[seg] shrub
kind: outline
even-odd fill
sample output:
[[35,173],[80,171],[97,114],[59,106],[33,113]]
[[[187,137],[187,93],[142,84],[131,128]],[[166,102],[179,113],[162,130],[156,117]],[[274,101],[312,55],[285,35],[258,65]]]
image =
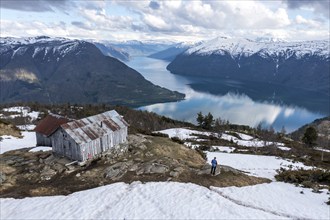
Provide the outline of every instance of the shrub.
[[183,141],[177,137],[173,137],[171,138],[172,140],[173,141],[180,144],[184,144],[184,141]]
[[169,138],[169,135],[167,134],[162,133],[158,132],[154,132],[150,134],[153,136],[155,136]]
[[330,184],[330,172],[326,170],[317,169],[313,170],[306,170],[302,169],[298,170],[286,170],[282,168],[276,172],[278,172],[278,173],[275,177],[277,181],[282,181],[292,183],[296,183],[301,184],[305,187],[312,188],[319,184],[324,184],[329,186]]
[[202,145],[203,146],[199,146],[199,150],[204,151],[210,151],[210,146]]
[[241,137],[235,132],[226,132],[226,134],[233,136],[239,139],[241,139]]
[[196,151],[201,155],[204,160],[207,160],[207,156],[206,153],[198,148],[196,148]]

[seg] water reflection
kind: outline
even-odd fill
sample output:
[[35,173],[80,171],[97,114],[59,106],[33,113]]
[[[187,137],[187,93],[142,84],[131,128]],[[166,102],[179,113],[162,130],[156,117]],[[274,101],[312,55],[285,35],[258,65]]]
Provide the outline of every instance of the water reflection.
[[[186,94],[186,100],[179,102],[165,103],[150,105],[139,109],[150,111],[176,119],[182,120],[194,123],[196,122],[197,113],[201,111],[205,114],[211,112],[215,118],[219,117],[228,120],[232,123],[243,124],[254,127],[261,123],[268,125],[272,125],[276,130],[280,130],[283,125],[288,132],[296,129],[301,126],[314,120],[325,116],[324,114],[311,112],[303,108],[277,104],[267,101],[255,101],[245,94],[239,93],[227,92],[222,95],[216,95],[192,89],[191,84],[200,83],[202,78],[185,77],[171,74],[166,70],[167,62],[143,57],[139,57],[128,63],[128,65],[137,70],[148,80],[156,84],[169,89],[178,91]],[[239,82],[225,82],[230,84],[235,88],[244,86]]]

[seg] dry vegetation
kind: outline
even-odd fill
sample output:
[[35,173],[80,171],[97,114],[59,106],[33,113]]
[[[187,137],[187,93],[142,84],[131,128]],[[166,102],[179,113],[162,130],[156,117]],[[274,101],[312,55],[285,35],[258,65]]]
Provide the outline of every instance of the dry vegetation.
[[[83,167],[77,165],[68,167],[63,165],[67,162],[62,158],[54,158],[48,153],[44,152],[32,153],[25,150],[19,150],[8,152],[0,155],[1,173],[6,176],[0,188],[1,197],[9,197],[20,198],[34,196],[57,195],[65,195],[70,193],[120,181],[130,183],[134,181],[140,181],[144,182],[153,181],[166,181],[189,182],[208,187],[212,185],[221,187],[230,186],[242,186],[258,184],[271,181],[266,179],[248,176],[232,168],[226,167],[221,167],[221,175],[213,176],[209,175],[210,168],[200,154],[194,150],[185,147],[168,139],[168,138],[138,135],[131,135],[127,152],[122,154],[115,158],[108,155],[90,163]],[[117,168],[119,172],[115,173]]]

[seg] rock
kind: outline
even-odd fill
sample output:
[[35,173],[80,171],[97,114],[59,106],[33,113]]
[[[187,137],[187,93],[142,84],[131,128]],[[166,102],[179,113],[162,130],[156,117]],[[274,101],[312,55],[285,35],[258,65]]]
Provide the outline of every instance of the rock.
[[53,155],[50,156],[45,159],[44,158],[44,163],[48,165],[54,165],[56,162],[56,157]]
[[4,173],[0,172],[0,184],[4,183],[7,179],[6,175]]
[[12,166],[20,166],[20,163],[24,161],[24,158],[17,156],[7,156],[2,159],[3,160],[5,161],[5,164]]
[[168,171],[170,169],[165,165],[154,163],[146,163],[144,166],[139,169],[136,173],[137,175],[146,174],[162,174]]
[[144,155],[147,157],[151,157],[154,156],[152,153],[148,152]]
[[39,155],[38,155],[40,159],[45,159],[52,155],[51,153],[43,153]]
[[140,158],[134,158],[134,161],[137,162],[142,162],[142,159]]
[[177,167],[173,170],[179,173],[182,173],[184,170],[185,169],[181,167]]
[[179,176],[179,172],[171,171],[169,175],[174,178],[178,177]]
[[64,165],[56,163],[53,167],[53,169],[57,171],[59,173],[63,173],[66,169]]
[[147,148],[148,147],[144,144],[140,144],[136,146],[138,149],[142,150],[146,150]]
[[139,164],[133,164],[128,170],[132,172],[136,171],[139,167]]
[[110,178],[112,180],[117,180],[121,178],[124,174],[126,174],[128,167],[128,162],[119,162],[109,167],[104,170],[104,177],[106,178]]
[[49,180],[55,175],[56,175],[57,172],[54,170],[49,167],[51,166],[45,166],[43,170],[42,170],[40,174],[41,180]]
[[76,177],[80,177],[81,175],[82,174],[78,173],[77,172]]
[[[204,165],[202,169],[197,172],[197,175],[203,175],[208,174],[209,176],[211,169],[211,165],[207,164],[205,165]],[[215,172],[216,175],[220,173],[220,166],[218,165]]]

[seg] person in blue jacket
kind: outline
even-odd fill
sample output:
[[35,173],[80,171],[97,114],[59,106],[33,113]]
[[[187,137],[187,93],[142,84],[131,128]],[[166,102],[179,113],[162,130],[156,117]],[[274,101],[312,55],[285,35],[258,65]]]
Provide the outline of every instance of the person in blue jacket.
[[214,175],[215,175],[216,165],[217,167],[217,161],[215,156],[214,158],[211,162],[212,167],[211,168],[211,174]]

